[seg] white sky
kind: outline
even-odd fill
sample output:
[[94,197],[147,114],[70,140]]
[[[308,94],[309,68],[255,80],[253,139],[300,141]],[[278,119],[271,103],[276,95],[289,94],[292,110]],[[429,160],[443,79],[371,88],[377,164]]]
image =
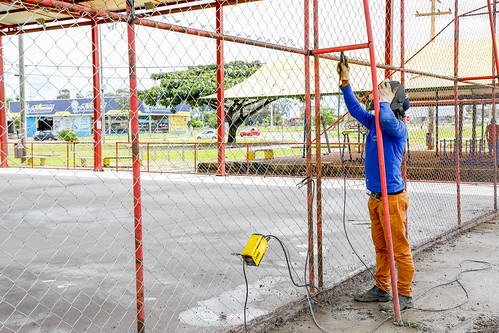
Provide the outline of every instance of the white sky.
[[[91,68],[91,43],[89,26],[65,30],[25,34],[26,90],[27,99],[54,99],[61,89],[68,89],[86,96],[92,91]],[[303,0],[264,0],[260,2],[224,7],[224,30],[227,34],[303,48]],[[150,88],[154,83],[149,77],[153,73],[184,69],[188,65],[215,63],[215,40],[141,27],[137,27],[137,42],[139,89]],[[319,11],[321,37],[319,47],[325,47],[366,42],[364,14],[361,1],[322,0]],[[103,65],[103,87],[106,92],[128,87],[128,71],[126,25],[120,24],[101,25]],[[432,8],[430,0],[406,0],[405,26],[406,36],[406,58],[430,39],[430,17],[415,17],[416,11],[427,12]],[[6,96],[13,98],[19,94],[18,61],[17,36],[3,37]],[[153,19],[211,31],[215,30],[215,10],[205,10],[165,17],[154,17]],[[264,62],[278,56],[281,52],[225,42],[225,61],[240,60],[258,60]],[[461,20],[460,37],[465,38],[490,36],[488,16],[475,16]],[[381,49],[384,41],[384,1],[370,1],[372,22],[376,45]],[[460,0],[460,13],[486,4],[486,1]],[[395,28],[394,46],[398,49],[399,42],[399,6],[395,4],[394,12]],[[453,14],[436,17],[436,33],[453,18]],[[442,11],[454,10],[454,0],[442,0],[436,7]],[[454,33],[452,24],[438,39],[448,40],[453,38]],[[348,56],[367,59],[367,51],[349,51]],[[395,60],[400,56],[396,50]]]

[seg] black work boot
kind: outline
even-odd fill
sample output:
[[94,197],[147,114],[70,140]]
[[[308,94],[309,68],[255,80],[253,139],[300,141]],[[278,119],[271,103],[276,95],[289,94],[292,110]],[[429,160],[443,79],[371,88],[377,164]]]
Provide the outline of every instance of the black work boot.
[[360,302],[386,302],[390,300],[391,299],[390,294],[376,286],[374,286],[369,290],[363,293],[357,294],[354,295],[354,300]]
[[[399,303],[399,307],[400,311],[415,307],[414,306],[414,303],[412,297],[407,296],[399,294],[398,293]],[[382,305],[381,306],[382,311],[393,311],[393,305],[394,304],[391,303]]]
[[413,308],[414,307],[414,303],[412,297],[407,296],[399,294],[398,293],[400,310],[404,310],[409,308]]

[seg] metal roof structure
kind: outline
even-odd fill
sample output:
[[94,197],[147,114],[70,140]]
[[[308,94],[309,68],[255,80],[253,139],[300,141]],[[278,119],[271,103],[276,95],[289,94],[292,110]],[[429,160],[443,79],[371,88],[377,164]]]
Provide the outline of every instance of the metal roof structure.
[[[13,2],[9,0],[0,0],[0,28],[6,34],[19,33],[19,31],[29,32],[49,29],[53,28],[58,29],[70,27],[60,25],[64,22],[74,24],[74,20],[78,20],[78,26],[85,25],[84,21],[91,21],[99,18],[98,15],[92,15],[100,11],[117,14],[122,14],[125,20],[127,2],[133,3],[136,13],[136,18],[145,17],[158,16],[190,11],[213,8],[219,3],[223,6],[233,5],[251,2],[260,1],[261,0],[229,0],[223,1],[201,0],[105,0],[75,0],[65,1],[66,7],[60,7],[56,10],[52,10],[42,2],[38,5],[32,4],[25,2]],[[77,11],[78,6],[82,6],[90,8],[96,12],[83,15]],[[104,23],[109,20],[103,18],[99,19]]]
[[[406,76],[405,87],[410,94],[411,100],[421,100],[436,99],[437,90],[439,99],[453,99],[454,41],[437,41],[429,44],[422,49],[415,48],[407,53],[415,56],[405,65],[409,72]],[[304,96],[304,56],[297,54],[287,53],[265,64],[253,75],[241,83],[225,91],[225,97],[229,99]],[[459,77],[492,76],[492,38],[460,39],[460,62]],[[320,59],[319,63],[321,75],[320,79],[322,95],[338,94],[338,75],[336,71],[337,61],[329,59]],[[350,75],[353,88],[358,91],[371,91],[371,83],[364,79],[370,76],[370,68],[361,61],[353,59],[350,68]],[[460,96],[477,96],[486,95],[490,96],[490,88],[459,82]],[[486,85],[490,84],[490,80],[478,80],[474,82]],[[417,72],[435,73],[435,77],[424,75]],[[383,69],[378,69],[378,77],[383,77]],[[310,58],[310,67],[314,68],[314,58]],[[392,78],[400,81],[400,73]],[[310,81],[314,82],[314,73],[312,72]],[[216,98],[215,94],[205,98]],[[378,52],[381,58],[383,52]]]

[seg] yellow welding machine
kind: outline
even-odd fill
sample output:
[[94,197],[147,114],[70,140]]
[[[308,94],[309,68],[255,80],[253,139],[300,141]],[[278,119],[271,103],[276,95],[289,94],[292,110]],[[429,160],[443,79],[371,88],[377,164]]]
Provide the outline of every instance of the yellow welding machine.
[[243,251],[241,255],[246,265],[253,266],[258,266],[262,258],[268,247],[268,243],[266,238],[260,234],[253,234],[250,238]]

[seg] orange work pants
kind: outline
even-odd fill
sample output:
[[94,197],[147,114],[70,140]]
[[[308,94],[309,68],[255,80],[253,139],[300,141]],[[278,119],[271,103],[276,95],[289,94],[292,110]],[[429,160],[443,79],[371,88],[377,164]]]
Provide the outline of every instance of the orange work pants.
[[[396,195],[388,195],[388,200],[391,228],[394,256],[397,267],[397,283],[398,293],[412,298],[412,290],[411,285],[414,273],[414,267],[412,255],[409,243],[406,236],[406,214],[409,203],[408,194],[405,191]],[[375,247],[377,268],[375,276],[376,284],[380,288],[390,292],[390,286],[389,280],[390,276],[390,267],[387,244],[384,231],[385,227],[383,201],[370,197],[368,204],[369,212],[371,220],[371,230],[373,242]]]

